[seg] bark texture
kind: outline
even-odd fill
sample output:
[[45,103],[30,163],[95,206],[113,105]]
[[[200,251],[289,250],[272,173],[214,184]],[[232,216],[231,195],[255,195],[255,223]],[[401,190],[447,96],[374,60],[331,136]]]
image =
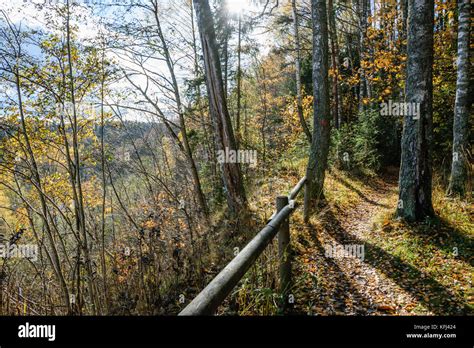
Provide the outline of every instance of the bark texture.
[[308,222],[310,213],[322,196],[329,148],[330,128],[330,106],[329,93],[328,70],[328,29],[326,4],[325,0],[312,0],[313,43],[313,65],[314,115],[314,125],[312,139],[311,150],[306,174],[307,182],[305,193],[304,219]]
[[397,210],[397,216],[408,221],[422,221],[425,217],[434,215],[432,204],[432,165],[431,154],[432,132],[432,114],[433,88],[432,83],[434,0],[410,0],[408,12],[408,42],[407,51],[408,55],[406,93],[406,103],[420,103],[420,114],[418,118],[411,115],[405,116],[402,139],[402,148],[401,165],[399,179],[399,202]]
[[450,182],[448,193],[455,195],[465,196],[466,192],[466,184],[470,167],[469,160],[469,118],[471,110],[472,96],[470,92],[470,30],[471,24],[470,20],[471,6],[470,0],[459,0],[458,9],[459,13],[458,45],[456,94],[454,115],[453,134],[453,153]]
[[307,124],[304,117],[302,95],[301,70],[301,47],[299,35],[299,28],[298,15],[296,3],[296,0],[292,0],[292,10],[294,33],[295,49],[296,53],[295,66],[296,90],[297,96],[297,111],[300,123],[307,138],[310,144],[312,142],[312,138],[311,133]]
[[[197,21],[200,33],[205,69],[205,74],[209,100],[210,112],[217,138],[217,148],[222,151],[229,150],[237,150],[236,142],[228,109],[224,87],[214,26],[214,22],[208,0],[193,0],[194,5],[197,17]],[[232,212],[237,214],[246,207],[246,197],[239,163],[230,163],[226,162],[221,164],[222,166],[223,178],[229,207]]]

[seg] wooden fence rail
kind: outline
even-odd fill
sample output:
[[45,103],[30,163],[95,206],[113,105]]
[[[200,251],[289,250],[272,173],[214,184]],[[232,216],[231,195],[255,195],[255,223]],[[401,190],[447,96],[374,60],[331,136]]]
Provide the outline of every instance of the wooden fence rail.
[[283,295],[285,306],[286,302],[287,293],[291,285],[291,261],[289,257],[290,234],[289,223],[289,217],[297,205],[294,200],[305,184],[307,178],[303,177],[291,191],[288,196],[277,196],[276,205],[277,210],[272,216],[267,224],[245,247],[179,314],[180,316],[203,315],[211,315],[215,313],[217,309],[241,279],[278,232],[279,259],[280,275],[280,293]]

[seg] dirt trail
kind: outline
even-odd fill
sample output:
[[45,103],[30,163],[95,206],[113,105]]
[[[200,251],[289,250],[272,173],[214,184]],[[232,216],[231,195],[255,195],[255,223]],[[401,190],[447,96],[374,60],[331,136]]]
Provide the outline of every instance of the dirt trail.
[[[415,306],[422,305],[417,297],[398,284],[388,269],[383,267],[383,262],[378,264],[377,257],[390,259],[390,255],[373,244],[374,237],[373,218],[384,210],[393,211],[397,200],[397,173],[393,172],[382,178],[377,178],[370,182],[364,182],[368,189],[361,192],[353,188],[360,197],[360,203],[345,211],[333,206],[325,209],[318,217],[318,226],[305,227],[307,234],[311,236],[310,243],[301,248],[298,254],[300,275],[296,293],[300,291],[305,300],[305,306],[295,306],[296,311],[317,315],[378,315],[389,314],[408,315]],[[359,257],[348,257],[348,254],[331,257],[327,251],[344,250],[350,253],[348,246],[359,248],[352,251],[359,251],[364,247],[365,258]]]

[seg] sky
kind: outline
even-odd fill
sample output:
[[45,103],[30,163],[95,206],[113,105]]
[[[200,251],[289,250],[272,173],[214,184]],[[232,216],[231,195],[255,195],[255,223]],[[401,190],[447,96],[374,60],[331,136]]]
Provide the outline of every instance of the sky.
[[[123,18],[123,22],[134,20],[143,24],[150,19],[143,10],[135,9],[131,12],[125,11],[124,4],[128,4],[132,1],[142,3],[146,0],[70,0],[78,3],[80,7],[74,7],[71,24],[78,27],[76,40],[86,44],[97,38],[99,31],[110,38],[116,33],[109,22],[116,22],[116,18]],[[10,19],[16,26],[21,26],[22,29],[34,29],[49,33],[64,35],[59,26],[55,27],[47,22],[59,21],[51,7],[58,3],[64,3],[65,0],[0,0],[0,10],[7,12]],[[191,38],[190,20],[186,22],[189,18],[189,7],[180,6],[185,0],[159,0],[162,24],[166,37],[173,38],[176,33],[184,33],[182,41]],[[176,74],[182,88],[192,69],[192,59],[187,58],[191,53],[188,47],[179,43],[169,43],[173,57],[176,62]],[[229,12],[235,15],[255,15],[263,7],[256,4],[256,0],[226,0]],[[167,110],[166,96],[143,76],[134,75],[131,79],[133,83],[139,86],[143,89],[147,88],[156,98],[163,109]],[[132,55],[121,50],[109,50],[107,54],[108,58],[113,59],[125,71],[137,70],[137,65],[130,62]],[[158,74],[168,75],[166,63],[162,60],[150,59],[144,64],[145,68]],[[125,78],[111,85],[112,90],[122,92],[132,85]],[[143,113],[127,110],[125,118],[140,121],[148,120]],[[37,46],[25,45],[29,54],[39,57],[41,52]],[[121,43],[136,43],[136,38],[132,35],[121,35]],[[261,35],[256,35],[257,40],[261,40],[261,48],[265,51],[269,41]],[[236,46],[236,37],[229,44]]]

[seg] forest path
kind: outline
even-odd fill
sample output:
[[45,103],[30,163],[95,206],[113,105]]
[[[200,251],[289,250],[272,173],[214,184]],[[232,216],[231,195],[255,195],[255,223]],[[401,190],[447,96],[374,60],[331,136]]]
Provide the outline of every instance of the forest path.
[[[323,209],[311,225],[302,228],[296,238],[295,295],[296,301],[295,312],[319,315],[408,315],[416,306],[427,314],[432,314],[418,294],[411,291],[410,285],[400,281],[404,274],[412,271],[411,266],[401,263],[393,256],[374,244],[377,234],[373,219],[383,211],[394,211],[397,201],[398,189],[397,185],[398,173],[395,168],[383,176],[363,181],[364,191],[360,190],[343,179],[336,176],[337,180],[359,196],[357,204],[353,204],[349,209],[331,205]],[[345,250],[350,253],[349,247],[354,247],[353,251],[360,252],[363,246],[364,257],[341,255],[335,257],[328,254],[328,250]],[[304,298],[304,305],[299,304],[298,298]]]

